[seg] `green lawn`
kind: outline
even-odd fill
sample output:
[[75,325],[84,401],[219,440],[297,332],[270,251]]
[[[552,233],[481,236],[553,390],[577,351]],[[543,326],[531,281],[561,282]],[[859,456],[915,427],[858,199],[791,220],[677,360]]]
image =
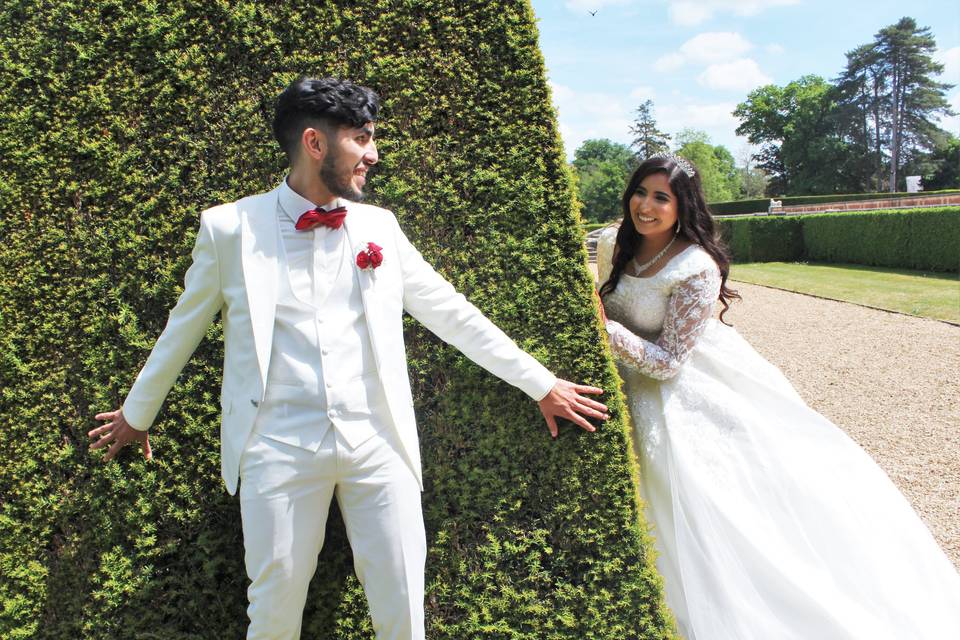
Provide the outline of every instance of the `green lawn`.
[[731,280],[763,285],[920,316],[960,323],[960,280],[956,274],[949,274],[841,264],[817,264],[772,262],[739,264],[732,265]]

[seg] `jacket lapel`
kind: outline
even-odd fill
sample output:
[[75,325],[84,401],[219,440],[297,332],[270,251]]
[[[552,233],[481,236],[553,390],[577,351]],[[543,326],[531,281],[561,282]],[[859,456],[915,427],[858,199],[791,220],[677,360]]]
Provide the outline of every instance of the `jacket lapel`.
[[266,385],[276,310],[279,231],[276,213],[278,198],[278,189],[239,202],[242,229],[241,242],[241,260],[257,358],[260,371],[262,384]]
[[[381,315],[377,304],[376,287],[376,276],[373,268],[361,269],[356,262],[357,253],[366,247],[365,226],[359,213],[355,211],[352,216],[348,214],[344,221],[344,227],[350,252],[350,260],[359,285],[371,344],[378,370],[382,370],[380,366],[381,360],[381,353],[378,347],[378,336],[386,335],[379,332],[381,328]],[[348,203],[348,211],[354,203]]]

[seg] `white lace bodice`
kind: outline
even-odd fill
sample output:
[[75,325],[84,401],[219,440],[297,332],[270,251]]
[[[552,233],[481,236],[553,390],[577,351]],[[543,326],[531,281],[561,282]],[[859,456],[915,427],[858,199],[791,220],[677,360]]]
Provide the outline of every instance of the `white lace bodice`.
[[[603,299],[608,321],[606,326],[612,350],[618,363],[652,378],[665,379],[673,377],[686,360],[711,319],[721,284],[721,276],[715,261],[702,249],[694,244],[675,256],[658,272],[650,277],[634,277],[623,274],[616,289]],[[597,261],[600,286],[609,278],[617,229],[608,227],[600,236],[597,247]]]

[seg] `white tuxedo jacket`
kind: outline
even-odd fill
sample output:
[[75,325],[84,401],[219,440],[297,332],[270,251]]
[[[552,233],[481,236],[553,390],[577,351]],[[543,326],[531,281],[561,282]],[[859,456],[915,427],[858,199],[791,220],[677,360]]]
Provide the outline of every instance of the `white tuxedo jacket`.
[[[123,404],[123,414],[132,427],[145,431],[151,427],[166,395],[218,312],[222,315],[225,349],[221,402],[221,468],[228,492],[236,493],[240,459],[262,400],[270,362],[276,303],[280,238],[277,216],[277,189],[204,210],[182,293],[152,351]],[[391,423],[398,433],[403,455],[422,486],[419,446],[405,356],[402,327],[404,309],[444,341],[450,343],[493,374],[520,388],[536,401],[547,395],[557,379],[494,325],[426,263],[404,235],[391,211],[365,204],[349,203],[344,229],[354,256],[371,241],[382,247],[383,261],[377,269],[357,269],[375,360],[388,403]]]

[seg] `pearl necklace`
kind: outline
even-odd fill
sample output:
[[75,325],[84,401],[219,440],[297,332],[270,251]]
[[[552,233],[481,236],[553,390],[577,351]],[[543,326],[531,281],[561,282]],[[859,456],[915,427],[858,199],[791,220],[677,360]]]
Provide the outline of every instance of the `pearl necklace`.
[[[637,275],[639,275],[656,263],[670,248],[678,236],[674,235],[666,246],[650,260],[642,264],[637,265],[636,270]],[[633,260],[636,265],[636,257]]]

